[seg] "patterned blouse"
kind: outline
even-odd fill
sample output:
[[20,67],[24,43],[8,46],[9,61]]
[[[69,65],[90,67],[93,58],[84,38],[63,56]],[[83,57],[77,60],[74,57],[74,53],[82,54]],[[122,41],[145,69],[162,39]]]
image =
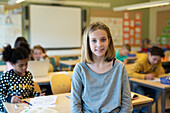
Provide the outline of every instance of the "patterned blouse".
[[2,103],[2,101],[5,102],[11,102],[12,95],[13,96],[22,96],[23,100],[25,98],[37,96],[39,95],[39,93],[34,91],[34,81],[31,79],[33,79],[32,74],[28,71],[26,71],[25,76],[22,76],[22,77],[16,74],[12,68],[9,72],[8,70],[7,72],[0,75],[0,111],[3,112],[5,108],[4,107]]

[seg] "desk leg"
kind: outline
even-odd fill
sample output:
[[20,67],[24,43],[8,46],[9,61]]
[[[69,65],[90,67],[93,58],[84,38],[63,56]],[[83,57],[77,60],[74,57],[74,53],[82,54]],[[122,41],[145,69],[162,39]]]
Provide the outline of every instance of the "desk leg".
[[155,103],[155,107],[156,113],[158,113],[158,99]]
[[147,108],[147,113],[152,113],[152,107],[151,109],[152,104],[152,102]]
[[166,94],[165,90],[162,90],[162,113],[165,113],[165,100]]

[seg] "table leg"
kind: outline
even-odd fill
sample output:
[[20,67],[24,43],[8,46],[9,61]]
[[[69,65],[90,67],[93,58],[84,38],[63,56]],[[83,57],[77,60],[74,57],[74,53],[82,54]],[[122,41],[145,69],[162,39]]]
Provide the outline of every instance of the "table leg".
[[158,99],[155,103],[155,107],[156,113],[158,113]]
[[151,108],[152,104],[150,104],[147,108],[147,113],[152,113],[152,109]]
[[166,94],[165,90],[162,90],[162,113],[165,113],[165,100]]

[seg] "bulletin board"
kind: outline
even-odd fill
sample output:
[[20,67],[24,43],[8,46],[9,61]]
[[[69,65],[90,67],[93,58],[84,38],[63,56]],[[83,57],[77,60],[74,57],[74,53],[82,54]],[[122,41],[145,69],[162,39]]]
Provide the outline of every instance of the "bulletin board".
[[0,50],[1,52],[2,48],[8,44],[9,44],[13,47],[15,41],[18,36],[22,36],[22,17],[21,13],[22,9],[21,9],[20,5],[14,5],[12,6],[4,4],[5,5],[1,4],[0,7]]
[[98,21],[105,23],[109,28],[111,32],[115,47],[116,46],[122,46],[123,42],[122,44],[123,41],[122,40],[122,26],[123,26],[122,22],[123,18],[122,19],[123,13],[121,12],[114,12],[111,10],[95,9],[91,9],[90,12],[90,23]]
[[0,48],[2,48],[8,44],[9,44],[13,47],[15,41],[18,36],[22,36],[22,27],[21,14],[0,14]]
[[[97,21],[100,21],[105,23],[110,28],[112,35],[114,43],[114,44],[116,47],[120,47],[124,44],[130,44],[131,46],[140,47],[141,43],[141,23],[142,25],[141,18],[141,13],[135,12],[129,12],[128,18],[124,18],[124,12],[115,12],[111,10],[105,9],[91,9],[90,12],[90,23]],[[128,26],[125,26],[125,21],[128,21]],[[130,35],[127,38],[123,35],[126,34]],[[128,29],[125,28],[129,27],[128,28]]]
[[167,19],[170,19],[170,10],[168,11],[169,10],[166,11],[159,11],[157,14],[157,24],[156,22],[157,27],[155,28],[157,28],[156,32],[157,30],[156,35],[157,37],[163,34],[160,32],[163,30],[161,29],[167,26]]

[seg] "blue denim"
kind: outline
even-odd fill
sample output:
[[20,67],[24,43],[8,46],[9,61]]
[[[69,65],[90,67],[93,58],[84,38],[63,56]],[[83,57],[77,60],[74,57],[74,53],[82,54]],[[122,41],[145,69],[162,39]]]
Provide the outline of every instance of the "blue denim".
[[[132,91],[139,94],[144,95],[149,95],[149,97],[154,99],[154,102],[152,103],[156,102],[159,97],[161,93],[159,90],[157,90],[153,89],[138,85],[138,84],[133,83],[133,90]],[[147,109],[146,105],[145,107],[139,108],[134,108],[133,113],[138,113],[143,112],[141,113],[146,113]]]

